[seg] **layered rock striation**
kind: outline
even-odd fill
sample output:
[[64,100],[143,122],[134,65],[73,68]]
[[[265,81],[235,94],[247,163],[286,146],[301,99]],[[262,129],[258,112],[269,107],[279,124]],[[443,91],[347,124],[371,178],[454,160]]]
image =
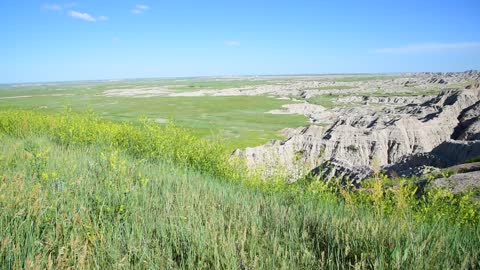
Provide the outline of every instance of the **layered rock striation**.
[[236,151],[235,154],[246,157],[249,167],[255,167],[261,164],[268,170],[279,166],[293,172],[300,162],[309,170],[328,179],[335,177],[343,177],[355,184],[377,172],[384,172],[393,175],[410,175],[423,173],[426,166],[441,167],[451,166],[480,155],[480,89],[474,85],[465,89],[446,89],[435,97],[406,98],[376,99],[387,103],[397,101],[401,106],[365,106],[338,108],[320,112],[316,115],[318,122],[331,123],[325,126],[314,125],[289,132],[289,138],[283,141],[275,141],[266,145]]

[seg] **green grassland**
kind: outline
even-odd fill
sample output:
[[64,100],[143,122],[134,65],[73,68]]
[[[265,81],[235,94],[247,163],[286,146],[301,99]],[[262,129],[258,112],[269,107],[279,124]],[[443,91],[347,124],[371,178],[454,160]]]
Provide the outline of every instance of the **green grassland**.
[[267,143],[270,139],[281,139],[280,130],[287,127],[296,127],[303,126],[308,124],[307,118],[300,115],[276,115],[265,113],[271,110],[278,109],[283,105],[292,102],[263,96],[250,96],[216,97],[211,96],[195,97],[107,97],[102,95],[103,91],[113,89],[170,86],[177,91],[183,91],[179,85],[186,85],[188,91],[195,91],[201,89],[220,89],[234,87],[244,87],[256,84],[264,84],[266,81],[246,80],[188,80],[184,81],[172,80],[157,81],[153,80],[137,80],[133,81],[79,83],[23,86],[12,86],[0,88],[0,109],[13,108],[36,109],[51,111],[63,111],[67,106],[74,111],[81,112],[88,110],[94,111],[106,119],[136,122],[142,116],[146,116],[152,119],[167,119],[189,128],[196,134],[205,138],[222,137],[229,141],[230,150]]
[[240,87],[249,87],[259,85],[263,85],[276,82],[272,81],[256,79],[249,79],[203,78],[172,78],[170,79],[137,79],[121,80],[99,81],[60,82],[42,83],[16,84],[0,85],[0,93],[4,96],[33,95],[39,95],[55,93],[57,94],[66,93],[95,93],[101,93],[102,91],[114,89],[145,88],[154,87],[165,87],[170,89],[183,91],[187,90],[192,91],[203,89],[222,89]]
[[[424,90],[426,89],[412,89],[408,92],[404,91],[405,92],[386,92],[380,89],[380,90],[367,93],[359,93],[358,96],[379,97],[400,96],[398,97],[404,96],[408,97],[409,96],[418,96],[429,95],[433,96],[438,94],[441,90],[430,89]],[[336,99],[349,96],[345,94],[329,94],[327,95],[319,95],[311,97],[306,99],[309,103],[321,105],[328,109],[330,109],[341,106],[345,106],[349,105],[347,104],[336,103]],[[301,99],[301,97],[296,97],[297,99]],[[348,104],[351,105],[358,105],[356,104]]]
[[308,102],[314,104],[320,105],[328,109],[331,109],[339,105],[335,103],[335,100],[340,97],[342,96],[340,95],[318,95],[307,99]]
[[241,163],[231,163],[222,144],[197,138],[184,129],[172,125],[161,126],[147,121],[140,125],[103,121],[94,115],[58,114],[15,110],[0,112],[0,267],[8,269],[190,269],[454,269],[474,269],[480,267],[480,258],[478,210],[467,196],[456,197],[440,189],[416,200],[414,189],[407,185],[391,191],[384,186],[381,177],[370,182],[365,192],[350,192],[342,187],[328,186],[312,178],[290,184],[280,177],[265,181],[245,172]]
[[365,81],[384,80],[391,80],[395,79],[400,78],[399,76],[383,75],[375,76],[369,75],[367,76],[354,76],[348,77],[348,76],[336,78],[335,77],[334,81],[339,82],[361,82]]
[[307,87],[303,90],[346,90],[358,88],[354,86],[344,85],[330,85],[332,86],[328,86],[312,87]]
[[180,82],[181,86],[174,86],[171,88],[180,91],[193,91],[203,89],[219,89],[217,90],[232,88],[243,88],[261,85],[265,85],[271,83],[271,81],[264,80],[260,80],[252,79],[253,80],[239,79],[237,80],[235,79],[228,80],[220,79],[202,80],[189,80],[184,82],[184,84]]

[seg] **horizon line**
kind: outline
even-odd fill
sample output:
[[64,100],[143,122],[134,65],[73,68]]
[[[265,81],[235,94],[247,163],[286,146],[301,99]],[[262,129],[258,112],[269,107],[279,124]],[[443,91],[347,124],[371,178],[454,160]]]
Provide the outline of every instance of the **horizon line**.
[[103,82],[122,81],[145,80],[164,80],[185,79],[208,78],[250,77],[285,77],[292,76],[290,77],[313,76],[326,76],[349,75],[357,76],[366,75],[392,75],[399,74],[397,75],[412,73],[442,73],[455,72],[453,73],[472,71],[480,71],[475,69],[467,69],[462,71],[411,71],[389,72],[353,72],[339,73],[335,72],[333,73],[290,73],[268,74],[241,74],[219,75],[209,75],[187,76],[189,75],[181,76],[138,77],[120,78],[90,79],[59,80],[47,81],[28,81],[6,82],[0,82],[0,85],[19,85],[48,84],[72,83],[81,82]]

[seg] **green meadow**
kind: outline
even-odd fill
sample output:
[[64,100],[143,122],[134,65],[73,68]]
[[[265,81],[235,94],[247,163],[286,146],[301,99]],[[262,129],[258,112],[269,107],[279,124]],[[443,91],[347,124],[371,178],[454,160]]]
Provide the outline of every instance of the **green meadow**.
[[102,94],[105,90],[153,87],[170,87],[172,92],[185,91],[195,91],[201,89],[221,89],[235,87],[247,87],[253,85],[266,83],[265,81],[247,80],[197,80],[191,79],[186,81],[172,80],[138,80],[118,82],[101,82],[58,84],[18,86],[6,86],[0,87],[0,109],[13,108],[32,109],[57,112],[63,111],[67,108],[77,112],[92,111],[100,115],[105,119],[136,122],[143,116],[153,119],[158,119],[159,123],[172,121],[184,127],[190,128],[196,135],[206,138],[219,137],[227,140],[231,149],[260,145],[266,143],[270,140],[283,138],[280,132],[283,128],[304,126],[308,124],[307,118],[300,115],[276,115],[265,113],[271,110],[278,109],[283,105],[293,102],[264,96],[243,96],[221,97],[212,96],[190,97],[169,97],[165,96],[147,97],[107,97]]

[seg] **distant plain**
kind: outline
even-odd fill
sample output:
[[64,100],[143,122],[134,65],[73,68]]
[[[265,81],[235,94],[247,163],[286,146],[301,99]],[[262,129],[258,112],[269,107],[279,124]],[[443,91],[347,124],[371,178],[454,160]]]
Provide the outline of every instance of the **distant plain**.
[[[155,120],[160,124],[171,122],[190,129],[199,137],[222,139],[233,149],[264,144],[273,139],[283,139],[282,129],[302,127],[309,124],[308,118],[301,114],[270,114],[269,111],[281,109],[283,105],[306,102],[321,105],[328,109],[336,107],[335,100],[343,95],[343,91],[355,92],[358,85],[369,86],[370,81],[379,84],[400,78],[396,75],[361,74],[363,75],[345,74],[347,75],[324,75],[220,77],[148,79],[38,83],[0,85],[0,109],[13,108],[42,110],[56,112],[68,109],[77,112],[91,111],[104,118],[111,120],[136,122],[143,116]],[[286,91],[293,85],[298,88],[303,83],[309,86],[304,90],[321,92],[326,91],[341,91],[335,94],[319,95],[307,98],[296,95],[244,94],[259,89],[268,87]],[[390,95],[378,87],[372,86],[370,95]],[[212,91],[229,91],[230,89],[238,92],[231,94],[212,94]],[[431,93],[437,90],[420,90],[418,94]],[[142,95],[136,95],[140,91],[147,91]],[[203,91],[202,95],[194,96]]]

